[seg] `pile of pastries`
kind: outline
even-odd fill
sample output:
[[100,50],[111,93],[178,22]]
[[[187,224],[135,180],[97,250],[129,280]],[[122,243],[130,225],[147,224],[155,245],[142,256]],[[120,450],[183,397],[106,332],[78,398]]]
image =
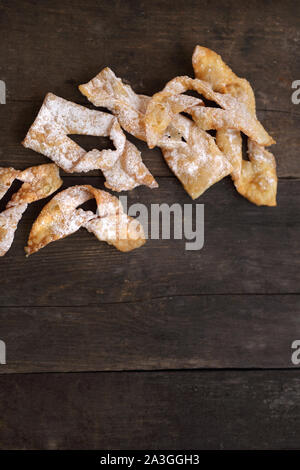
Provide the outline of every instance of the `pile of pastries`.
[[[191,58],[196,78],[185,76],[176,77],[167,83],[163,89],[151,97],[137,94],[108,68],[103,69],[97,76],[87,83],[79,86],[79,90],[96,107],[107,108],[109,112],[89,109],[48,93],[36,118],[23,141],[23,145],[50,158],[54,163],[37,166],[21,171],[10,168],[0,168],[0,200],[16,178],[24,183],[13,196],[0,216],[0,256],[4,255],[11,246],[18,223],[29,203],[49,196],[59,189],[62,184],[58,167],[69,173],[87,172],[98,168],[104,176],[106,188],[117,192],[130,190],[140,185],[157,188],[158,184],[143,162],[140,151],[126,137],[123,130],[146,142],[150,148],[157,146],[161,149],[164,159],[192,199],[196,199],[208,188],[229,174],[238,192],[256,205],[276,206],[277,179],[275,157],[265,148],[275,142],[257,119],[254,93],[248,81],[235,75],[218,54],[207,48],[197,45]],[[45,206],[33,224],[25,250],[28,255],[37,251],[51,242],[65,237],[83,227],[101,240],[113,245],[121,251],[129,251],[145,244],[144,230],[140,223],[126,214],[117,198],[109,193],[88,185],[70,187],[56,194]],[[116,149],[110,149],[86,151],[70,138],[72,134],[110,137]],[[93,197],[98,207],[96,213],[79,207]],[[243,158],[242,132],[248,139],[248,159]],[[197,97],[186,94],[189,90],[199,93]],[[210,131],[215,131],[214,137]]]

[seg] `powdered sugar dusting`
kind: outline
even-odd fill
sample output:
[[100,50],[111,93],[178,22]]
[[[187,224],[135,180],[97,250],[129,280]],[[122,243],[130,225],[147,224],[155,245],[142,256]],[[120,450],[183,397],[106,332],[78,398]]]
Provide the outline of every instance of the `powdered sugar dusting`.
[[45,197],[51,194],[59,188],[62,182],[59,176],[58,169],[54,164],[47,164],[29,168],[23,171],[15,170],[12,168],[0,168],[0,182],[4,188],[0,193],[0,200],[15,178],[24,182],[20,189],[14,194],[8,203],[5,210],[0,214],[0,256],[3,256],[9,249],[13,241],[15,231],[20,220],[29,203]]
[[8,209],[7,209],[0,214],[0,256],[5,255],[10,248],[12,244],[14,237],[15,232],[17,228],[18,223],[27,207],[27,204],[21,204]]
[[[177,113],[184,109],[202,104],[201,100],[189,96],[181,95],[172,96],[171,92],[170,97],[170,107],[173,116],[168,120],[169,124],[164,133],[159,139],[158,143],[169,166],[182,183],[189,194],[193,197],[198,197],[207,187],[205,183],[209,185],[231,172],[231,166],[219,150],[212,137],[204,138],[201,130],[189,119]],[[117,116],[122,127],[128,132],[141,139],[146,141],[145,122],[145,113],[150,101],[149,97],[135,94],[131,88],[123,83],[110,69],[106,68],[87,84],[80,86],[80,90],[95,106],[106,106]],[[178,82],[175,89],[179,93],[185,91],[182,83]],[[212,93],[210,85],[206,83],[206,88]],[[212,176],[216,168],[215,178]]]
[[[49,243],[67,236],[72,233],[76,232],[80,227],[84,227],[89,231],[95,234],[99,240],[107,241],[123,251],[128,251],[137,247],[144,243],[144,238],[140,235],[134,242],[129,236],[128,230],[125,239],[121,238],[121,230],[127,220],[127,224],[131,223],[132,219],[123,213],[123,209],[117,198],[104,191],[99,190],[87,185],[85,186],[74,186],[63,191],[57,195],[45,206],[35,222],[31,231],[26,249],[28,254],[32,254],[45,246]],[[97,215],[91,211],[87,211],[77,207],[93,197],[95,197],[97,202],[98,208]]]
[[[126,138],[116,118],[110,114],[88,109],[84,107],[63,99],[52,94],[48,93],[36,119],[29,130],[25,139],[23,145],[43,154],[49,157],[59,166],[68,172],[87,172],[94,169],[109,169],[111,173],[118,159],[125,160],[130,157],[127,153]],[[134,162],[136,167],[131,176],[126,177],[125,170],[123,174],[123,180],[119,182],[117,176],[113,177],[114,185],[108,182],[112,190],[119,191],[130,189],[141,184],[156,188],[157,184],[153,177],[142,161],[140,152],[136,149],[136,158]],[[94,150],[87,152],[67,136],[73,134],[78,134],[98,136],[110,136],[117,150]],[[148,178],[135,178],[139,173],[141,166]]]
[[232,177],[239,192],[257,205],[276,205],[277,180],[275,159],[273,155],[261,146],[274,143],[273,139],[266,133],[256,118],[254,93],[248,81],[235,75],[218,54],[202,46],[196,46],[193,56],[193,65],[196,77],[209,81],[215,92],[221,92],[218,104],[224,108],[235,109],[234,98],[238,103],[238,111],[242,113],[242,118],[247,120],[246,125],[251,128],[249,134],[252,138],[248,139],[248,151],[250,162],[242,160],[242,144],[240,132],[227,129],[217,132],[217,143],[232,163],[234,169]]

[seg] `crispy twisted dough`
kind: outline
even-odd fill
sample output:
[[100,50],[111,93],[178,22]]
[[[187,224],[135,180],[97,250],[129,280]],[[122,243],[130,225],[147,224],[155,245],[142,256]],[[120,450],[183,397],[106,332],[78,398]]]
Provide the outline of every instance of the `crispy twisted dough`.
[[[261,145],[270,145],[274,142],[259,122],[254,114],[250,113],[246,105],[230,95],[226,95],[219,93],[213,91],[212,87],[209,83],[199,79],[195,79],[185,76],[176,77],[166,84],[163,90],[153,95],[147,107],[145,119],[147,141],[150,148],[154,147],[174,117],[176,113],[183,111],[190,113],[195,121],[201,129],[205,130],[229,128],[241,130]],[[175,98],[188,90],[194,90],[201,94],[207,99],[215,102],[224,109],[221,109],[198,106],[185,108],[178,106],[176,110],[172,104]]]
[[[216,145],[214,139],[208,134],[203,131],[192,121],[184,116],[177,113],[184,109],[194,109],[194,107],[203,105],[202,100],[187,95],[180,95],[174,97],[170,97],[169,104],[173,119],[164,124],[164,130],[159,137],[157,143],[161,149],[165,159],[171,169],[179,179],[190,196],[194,199],[198,197],[209,187],[232,171],[232,166]],[[96,106],[106,107],[116,115],[121,125],[125,130],[141,140],[146,141],[145,114],[150,101],[150,97],[135,94],[131,87],[122,83],[109,68],[105,68],[94,78],[86,84],[79,86],[80,91]]]
[[4,168],[0,167],[0,200],[3,197],[12,184],[13,182],[21,172],[12,168]]
[[[141,140],[146,141],[146,134],[144,118],[151,97],[143,95],[137,95],[129,85],[125,85],[119,77],[118,79],[110,68],[106,67],[95,77],[87,83],[79,86],[79,89],[84,96],[96,106],[106,107],[115,115],[123,128],[128,132]],[[203,100],[189,96],[182,95],[174,100],[171,104],[173,106],[174,114],[182,109],[191,108],[197,105],[203,105]],[[180,139],[178,135],[173,140],[169,135],[164,135],[159,143],[160,147],[169,146],[173,144],[176,145]]]
[[[36,119],[29,130],[24,140],[23,145],[43,154],[50,158],[66,172],[87,172],[94,169],[101,169],[106,179],[105,186],[115,191],[129,190],[139,185],[145,185],[153,188],[158,186],[155,180],[142,161],[141,155],[137,148],[127,140],[116,118],[110,114],[89,109],[56,96],[48,92]],[[98,136],[110,136],[116,148],[115,150],[106,149],[101,151],[94,149],[88,153],[67,136],[71,134],[78,134]]]
[[29,203],[36,201],[43,198],[47,197],[57,190],[62,184],[58,168],[55,164],[47,164],[29,168],[23,171],[19,171],[12,168],[0,168],[0,199],[2,198],[15,179],[23,181],[21,188],[13,195],[6,208],[0,215],[0,256],[2,256],[8,251],[11,246],[18,223],[20,220]]
[[[81,227],[85,228],[99,239],[115,246],[118,250],[126,252],[142,246],[145,242],[145,238],[143,229],[140,223],[125,214],[121,204],[117,198],[104,191],[95,188],[89,185],[84,185],[80,186],[73,186],[59,193],[44,207],[33,225],[29,236],[28,245],[25,249],[27,255],[34,253],[53,241],[61,239],[75,232]],[[98,209],[96,214],[91,211],[86,211],[78,207],[92,198],[96,199]]]
[[[260,205],[276,206],[277,179],[275,158],[271,153],[264,149],[264,146],[274,142],[266,142],[255,140],[252,135],[248,133],[241,127],[239,128],[250,137],[248,140],[248,153],[250,162],[242,159],[242,141],[240,133],[237,129],[233,122],[227,122],[228,129],[217,130],[216,141],[219,147],[228,158],[233,167],[232,178],[238,192],[255,204]],[[255,99],[253,91],[248,81],[244,79],[237,77],[231,69],[225,64],[220,55],[211,50],[201,46],[196,46],[193,55],[192,61],[196,77],[210,83],[214,91],[221,93],[225,97],[230,95],[239,100],[252,116],[256,120]],[[215,120],[219,110],[216,110],[215,115],[211,118]],[[198,117],[200,116],[200,124],[202,119],[200,110]],[[206,125],[205,119],[203,119],[202,124]]]

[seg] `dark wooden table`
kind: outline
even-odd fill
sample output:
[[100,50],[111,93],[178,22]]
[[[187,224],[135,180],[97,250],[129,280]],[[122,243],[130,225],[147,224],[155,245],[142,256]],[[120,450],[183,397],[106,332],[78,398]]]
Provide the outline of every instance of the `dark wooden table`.
[[[105,66],[109,66],[139,93],[150,94],[161,89],[167,81],[177,75],[192,75],[191,54],[196,43],[218,51],[238,75],[248,77],[255,90],[259,117],[278,142],[273,150],[278,162],[279,187],[277,208],[258,208],[239,196],[228,177],[210,189],[196,202],[205,204],[205,245],[201,251],[185,251],[183,240],[149,240],[144,247],[130,254],[123,254],[82,230],[26,259],[23,250],[32,223],[45,201],[32,204],[21,221],[13,247],[0,262],[0,338],[7,344],[7,364],[0,366],[0,448],[30,449],[103,448],[127,449],[298,448],[300,441],[300,370],[291,363],[292,341],[300,339],[299,256],[300,227],[299,223],[300,197],[299,135],[300,107],[291,102],[292,82],[300,78],[300,3],[296,1],[91,1],[33,1],[0,0],[0,77],[7,85],[7,104],[0,106],[0,166],[13,166],[19,169],[48,161],[46,157],[24,148],[20,144],[35,116],[47,91],[51,91],[75,102],[88,105],[76,87],[94,76]],[[130,203],[189,203],[190,199],[167,167],[159,151],[147,151],[146,144],[133,140],[142,151],[144,160],[159,182],[160,189],[137,188],[128,194]],[[64,175],[64,186],[87,183],[103,188],[103,178],[96,173],[89,175]],[[96,137],[77,139],[89,149],[100,144]]]

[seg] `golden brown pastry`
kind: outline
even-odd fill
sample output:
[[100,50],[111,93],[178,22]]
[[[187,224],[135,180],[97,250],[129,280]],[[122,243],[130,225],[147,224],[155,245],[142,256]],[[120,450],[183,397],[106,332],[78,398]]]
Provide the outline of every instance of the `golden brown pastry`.
[[0,168],[0,188],[3,188],[0,192],[0,199],[9,188],[15,179],[23,181],[21,188],[13,195],[6,208],[0,215],[0,256],[2,256],[8,251],[11,246],[18,223],[20,220],[29,203],[42,199],[47,197],[57,190],[62,185],[62,181],[59,175],[58,167],[54,164],[47,164],[29,168],[23,171],[14,170],[13,168]]
[[[263,142],[253,138],[253,135],[245,133],[250,137],[248,140],[248,151],[249,161],[242,160],[242,142],[240,133],[233,125],[233,123],[227,122],[227,128],[217,131],[216,137],[216,141],[219,147],[227,157],[233,166],[232,178],[238,192],[255,204],[260,205],[276,206],[277,179],[275,158],[271,153],[264,149],[264,145],[269,145],[275,142]],[[192,61],[196,77],[210,83],[214,91],[224,94],[224,96],[232,96],[240,101],[246,108],[249,113],[256,119],[255,100],[253,91],[249,82],[245,79],[237,77],[231,69],[225,64],[220,55],[209,49],[201,46],[196,46],[193,55]],[[199,111],[198,116],[202,114]],[[217,113],[215,113],[214,120]],[[244,131],[242,127],[239,128]]]
[[0,166],[0,200],[4,196],[12,184],[13,182],[21,172],[12,168],[1,168]]
[[273,154],[268,151],[263,147],[254,142],[253,140],[249,139],[248,144],[248,152],[250,161],[242,160],[241,176],[234,181],[235,186],[239,193],[257,205],[265,205],[272,206],[276,205],[276,193],[277,185],[276,164]]
[[[52,93],[48,93],[40,110],[37,117],[28,132],[22,144],[49,157],[66,172],[87,172],[94,169],[101,169],[106,179],[105,186],[115,191],[130,190],[140,185],[144,185],[154,188],[158,186],[154,178],[143,163],[139,150],[130,142],[126,138],[116,118],[110,114],[89,109],[56,96]],[[114,150],[107,149],[100,151],[96,149],[87,152],[77,144],[67,135],[77,134],[97,136],[109,136],[112,140],[116,149]]]
[[[193,119],[200,128],[204,130],[221,129],[226,128],[242,130],[247,135],[261,145],[270,145],[275,142],[259,122],[254,114],[250,113],[246,105],[230,95],[214,92],[211,85],[203,80],[195,79],[185,76],[176,77],[166,84],[163,90],[153,95],[147,107],[145,118],[146,134],[149,147],[153,148],[157,143],[174,117],[176,113],[184,111],[192,115]],[[207,99],[213,101],[224,109],[202,106],[189,107],[185,108],[179,105],[174,106],[174,99],[189,90],[194,90],[201,94]]]
[[[198,197],[209,187],[232,172],[232,166],[216,145],[214,139],[208,134],[203,131],[185,116],[178,114],[182,109],[192,109],[196,106],[203,106],[203,100],[185,95],[170,97],[169,103],[172,113],[172,117],[164,127],[163,131],[155,142],[161,149],[165,159],[171,169],[179,179],[190,196],[194,199]],[[141,140],[146,141],[145,114],[150,101],[150,97],[135,94],[131,87],[122,83],[109,68],[105,68],[94,78],[86,84],[79,86],[80,91],[96,106],[106,107],[116,115],[121,125],[125,130]]]
[[[145,237],[143,229],[140,223],[125,214],[121,204],[117,198],[104,191],[100,190],[88,185],[73,186],[57,194],[51,200],[42,210],[32,227],[28,241],[28,245],[25,249],[27,255],[34,253],[53,241],[61,239],[75,232],[81,227],[85,228],[96,236],[100,240],[115,246],[118,250],[126,252],[142,246],[145,242]],[[97,214],[84,210],[78,207],[94,197],[97,203]]]

